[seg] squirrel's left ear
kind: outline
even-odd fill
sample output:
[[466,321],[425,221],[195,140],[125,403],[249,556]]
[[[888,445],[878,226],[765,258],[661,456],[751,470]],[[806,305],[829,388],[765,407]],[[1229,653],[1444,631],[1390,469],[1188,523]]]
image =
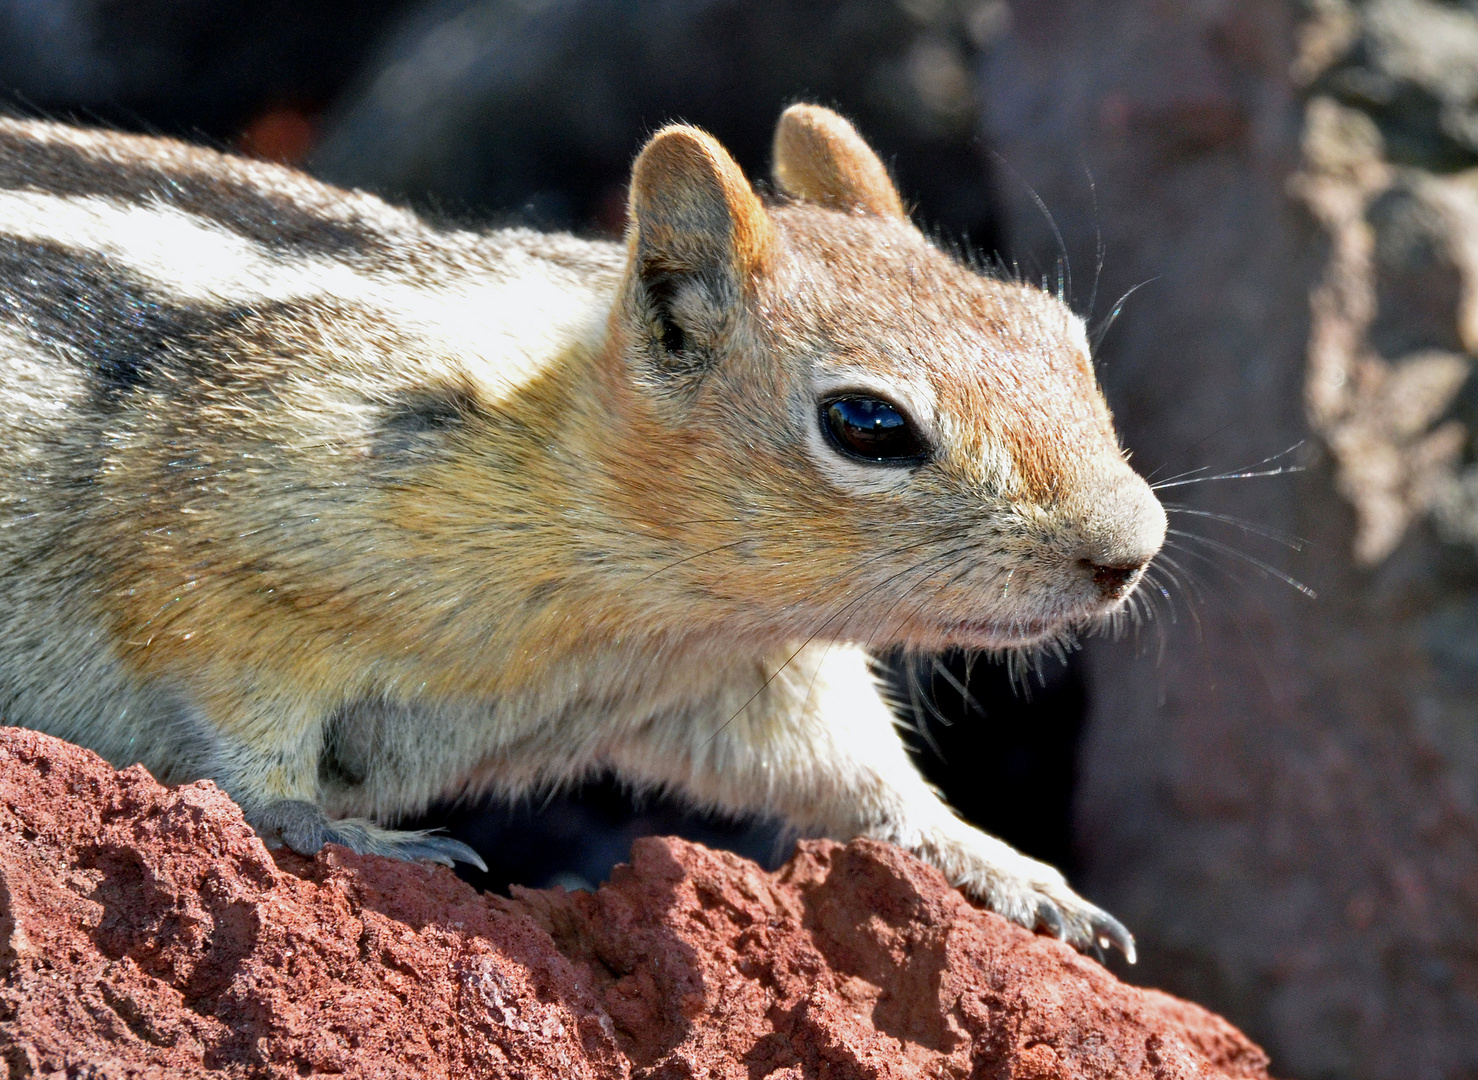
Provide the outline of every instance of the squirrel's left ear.
[[833,209],[907,220],[906,210],[882,162],[847,120],[827,108],[799,103],[786,109],[778,121],[773,144],[773,179],[780,190],[793,197]]
[[737,163],[711,135],[688,125],[672,125],[658,132],[646,145],[634,164],[630,190],[630,216],[635,226],[636,256],[643,276],[680,275],[726,276],[739,285],[770,268],[776,244],[773,224]]

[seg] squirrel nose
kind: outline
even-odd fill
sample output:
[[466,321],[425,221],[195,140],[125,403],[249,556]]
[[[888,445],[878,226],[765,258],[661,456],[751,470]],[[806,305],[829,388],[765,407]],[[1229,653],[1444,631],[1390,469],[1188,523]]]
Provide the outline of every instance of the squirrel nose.
[[1142,563],[1131,565],[1101,565],[1085,559],[1080,561],[1087,570],[1105,600],[1117,600],[1126,595],[1137,582],[1144,569],[1146,564]]
[[1079,565],[1093,584],[1103,601],[1112,604],[1128,596],[1141,579],[1164,542],[1166,531],[1165,512],[1149,485],[1116,457],[1103,470],[1097,484],[1088,486],[1092,501],[1076,528]]

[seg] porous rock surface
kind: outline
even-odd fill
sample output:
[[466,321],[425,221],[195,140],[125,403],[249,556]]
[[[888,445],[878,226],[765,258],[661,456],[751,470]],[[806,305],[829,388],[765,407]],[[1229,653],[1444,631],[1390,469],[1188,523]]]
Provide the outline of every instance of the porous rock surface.
[[11,1076],[146,1077],[346,1075],[360,1077],[678,1078],[1089,1077],[1266,1077],[1264,1055],[1227,1022],[1166,994],[1125,986],[1091,960],[970,906],[933,870],[883,843],[807,842],[779,873],[678,840],[647,839],[597,894],[521,891],[510,900],[478,894],[444,869],[359,857],[332,847],[313,860],[267,852],[228,798],[208,781],[166,790],[138,766],[118,772],[87,751],[33,732],[0,728],[0,1056]]

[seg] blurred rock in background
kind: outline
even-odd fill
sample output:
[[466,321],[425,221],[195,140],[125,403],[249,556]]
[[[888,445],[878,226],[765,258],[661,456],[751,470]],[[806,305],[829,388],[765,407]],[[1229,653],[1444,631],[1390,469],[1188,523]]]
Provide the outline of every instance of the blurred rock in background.
[[[1074,871],[1077,884],[1137,931],[1144,961],[1128,974],[1218,1008],[1272,1051],[1276,1076],[1380,1079],[1478,1078],[1478,386],[1478,5],[1469,0],[1014,0],[641,0],[510,0],[342,5],[111,0],[0,0],[0,84],[19,92],[16,105],[207,138],[387,193],[452,221],[521,221],[611,235],[621,227],[626,168],[645,134],[672,117],[707,126],[763,178],[774,116],[790,100],[821,100],[851,115],[889,160],[922,222],[1064,289],[1098,329],[1129,296],[1099,352],[1100,372],[1135,463],[1162,484],[1176,531],[1146,595],[1156,617],[1124,642],[1090,642],[1085,662],[1049,663],[1024,698],[998,664],[885,658],[918,734],[921,765],[971,819]],[[463,808],[445,819],[496,863],[487,884],[595,881],[643,831],[674,831],[771,860],[780,839],[765,825],[710,823],[597,783],[579,796],[519,807]]]
[[[233,142],[267,119],[261,133],[269,150],[290,149],[303,156],[314,137],[317,116],[339,95],[394,16],[412,7],[414,0],[359,0],[351,7],[327,0],[0,0],[0,100],[24,111],[40,111],[60,118],[217,142]],[[274,125],[290,135],[287,146],[268,129]]]
[[662,123],[678,118],[704,127],[719,138],[753,177],[765,176],[774,121],[784,106],[800,98],[834,103],[856,117],[897,173],[903,192],[949,233],[989,244],[995,237],[988,163],[977,137],[971,68],[972,26],[945,0],[808,0],[672,0],[634,4],[626,0],[450,0],[421,9],[390,39],[354,93],[337,107],[311,166],[320,175],[461,215],[510,210],[549,227],[618,230],[624,222],[624,180],[636,147]]
[[[1162,487],[1175,532],[1161,566],[1178,584],[1159,664],[1137,661],[1131,643],[1089,649],[1089,715],[1077,814],[1084,886],[1140,933],[1143,978],[1221,1009],[1270,1047],[1276,1072],[1298,1077],[1469,1077],[1478,1075],[1478,812],[1478,571],[1472,543],[1474,288],[1478,7],[1432,2],[1173,4],[1041,0],[1016,7],[1015,29],[980,66],[987,135],[1052,209],[1073,262],[1091,266],[1101,239],[1108,252],[1100,289],[1113,297],[1143,282],[1100,351],[1100,370],[1135,461],[1161,478],[1203,479],[1299,445],[1270,464],[1304,464],[1305,473]],[[1060,243],[1029,195],[1003,186],[1013,250],[1051,258]],[[1093,166],[1097,205],[1085,187],[1084,162]]]

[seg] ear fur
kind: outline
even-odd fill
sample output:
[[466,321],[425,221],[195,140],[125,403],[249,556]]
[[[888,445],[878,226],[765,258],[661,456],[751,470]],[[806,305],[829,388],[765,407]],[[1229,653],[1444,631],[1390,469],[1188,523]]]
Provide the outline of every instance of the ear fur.
[[634,222],[637,259],[643,273],[696,274],[726,271],[739,285],[770,268],[776,244],[773,224],[736,162],[711,135],[688,125],[673,125],[659,131],[646,145],[634,163],[630,189],[630,218]]
[[778,121],[773,144],[773,176],[778,189],[794,197],[832,209],[908,220],[902,202],[881,161],[846,119],[826,108],[799,103],[786,109]]

